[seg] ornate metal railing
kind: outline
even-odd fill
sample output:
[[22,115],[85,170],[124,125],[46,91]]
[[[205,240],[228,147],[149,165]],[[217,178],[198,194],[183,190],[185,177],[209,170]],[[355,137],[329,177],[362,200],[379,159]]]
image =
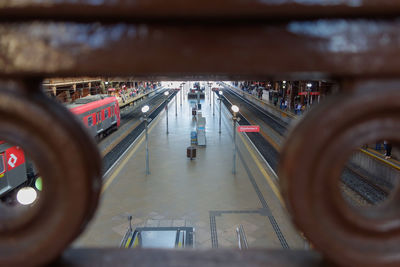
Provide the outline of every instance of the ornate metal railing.
[[[139,0],[134,1],[114,0],[97,1],[47,0],[8,0],[0,2],[0,137],[23,146],[32,157],[46,181],[46,188],[36,208],[28,211],[14,210],[0,210],[0,265],[40,265],[56,260],[59,265],[93,266],[108,265],[173,266],[177,261],[183,265],[206,266],[232,266],[285,265],[314,266],[329,262],[352,266],[400,265],[400,216],[397,193],[387,205],[365,212],[352,210],[341,197],[337,184],[344,161],[353,149],[369,141],[384,138],[399,141],[400,119],[400,59],[400,2],[392,0],[312,0],[296,1],[220,0],[185,1]],[[341,82],[341,92],[313,110],[293,129],[283,150],[279,175],[285,200],[295,223],[320,253],[300,251],[245,250],[183,251],[92,249],[66,249],[85,227],[96,209],[101,185],[100,155],[75,118],[61,106],[47,99],[40,91],[40,81],[45,77],[93,76],[105,74],[111,76],[119,75],[150,79],[252,79],[331,79]]]

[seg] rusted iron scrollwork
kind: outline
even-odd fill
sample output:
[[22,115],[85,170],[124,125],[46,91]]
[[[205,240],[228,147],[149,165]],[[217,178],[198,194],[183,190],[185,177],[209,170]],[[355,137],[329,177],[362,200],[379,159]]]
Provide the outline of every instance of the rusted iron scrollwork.
[[7,81],[0,81],[0,138],[14,144],[22,146],[25,153],[33,159],[44,181],[44,188],[37,203],[31,208],[10,208],[2,206],[0,210],[0,266],[31,265],[38,265],[47,263],[59,256],[64,249],[79,235],[93,215],[97,206],[101,184],[101,161],[95,145],[87,135],[84,129],[74,116],[63,107],[47,98],[39,89],[39,82],[33,82],[19,83]]
[[365,144],[381,140],[390,140],[400,143],[400,81],[394,81],[388,82],[370,81],[359,83],[347,84],[340,94],[332,97],[324,103],[313,110],[293,129],[283,150],[279,172],[282,190],[289,210],[296,224],[315,246],[319,250],[329,259],[338,264],[348,266],[400,266],[400,195],[397,189],[389,201],[382,205],[366,209],[356,209],[350,206],[341,195],[339,184],[339,179],[344,166],[352,152]]

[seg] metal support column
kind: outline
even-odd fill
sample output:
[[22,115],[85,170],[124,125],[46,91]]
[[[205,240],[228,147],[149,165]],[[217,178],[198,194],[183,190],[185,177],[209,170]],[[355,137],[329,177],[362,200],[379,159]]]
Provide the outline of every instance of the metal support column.
[[236,122],[240,120],[237,115],[239,111],[239,107],[238,107],[235,105],[234,104],[231,108],[232,112],[233,110],[233,115],[232,119],[233,123],[233,142],[234,146],[233,157],[233,174],[236,174],[236,156],[237,152],[236,135]]
[[149,156],[148,139],[148,119],[146,115],[145,116],[145,142],[146,158],[146,175],[148,175],[150,174],[149,167]]
[[212,100],[213,112],[213,116],[215,116],[215,105],[214,94],[212,94]]
[[169,134],[168,127],[168,99],[167,97],[166,106],[166,134]]
[[167,92],[164,92],[164,94],[166,97],[166,107],[165,105],[166,113],[166,134],[169,134],[168,127],[168,104],[169,100],[168,102],[169,91],[165,91]]
[[236,117],[234,114],[233,121],[233,144],[234,148],[233,155],[233,174],[236,174],[236,155],[237,151],[236,140]]
[[222,101],[222,96],[219,96],[219,132],[221,135],[221,117],[222,103],[221,105]]
[[211,88],[209,84],[208,88],[209,86],[209,97],[208,95],[209,101],[211,101],[211,92],[210,88]]
[[211,83],[207,84],[209,85],[209,97],[210,107],[211,105],[211,96],[212,92],[211,87]]

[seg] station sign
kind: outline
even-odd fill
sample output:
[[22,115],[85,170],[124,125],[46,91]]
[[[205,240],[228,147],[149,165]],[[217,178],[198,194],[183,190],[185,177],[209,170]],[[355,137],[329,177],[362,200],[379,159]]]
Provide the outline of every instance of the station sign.
[[[320,95],[320,92],[310,92],[310,95]],[[304,92],[299,92],[298,95],[306,95],[309,93],[306,91]]]
[[260,132],[260,126],[258,125],[249,125],[245,126],[238,126],[237,128],[239,133],[240,132]]

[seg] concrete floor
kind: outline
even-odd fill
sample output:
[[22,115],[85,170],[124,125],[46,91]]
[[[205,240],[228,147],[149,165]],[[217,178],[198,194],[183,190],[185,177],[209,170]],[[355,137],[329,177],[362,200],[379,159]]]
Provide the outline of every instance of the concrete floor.
[[250,248],[304,248],[304,242],[292,225],[287,213],[273,188],[276,184],[274,174],[270,172],[244,135],[238,134],[237,141],[239,152],[237,159],[237,175],[232,175],[232,127],[230,116],[224,106],[222,112],[222,133],[218,134],[218,104],[215,108],[215,116],[213,116],[208,94],[202,102],[202,112],[207,121],[206,127],[207,147],[197,147],[197,158],[192,161],[186,158],[186,149],[190,144],[190,132],[195,129],[196,122],[192,118],[190,105],[186,97],[180,106],[181,95],[177,94],[178,113],[175,117],[175,104],[173,100],[169,106],[169,134],[166,136],[166,112],[162,112],[150,125],[149,139],[150,159],[150,175],[145,175],[145,148],[143,138],[137,141],[127,155],[106,179],[100,205],[94,219],[74,245],[78,247],[118,247],[128,227],[127,216],[133,215],[132,226],[195,226],[195,248],[237,247],[236,226],[243,224]]

